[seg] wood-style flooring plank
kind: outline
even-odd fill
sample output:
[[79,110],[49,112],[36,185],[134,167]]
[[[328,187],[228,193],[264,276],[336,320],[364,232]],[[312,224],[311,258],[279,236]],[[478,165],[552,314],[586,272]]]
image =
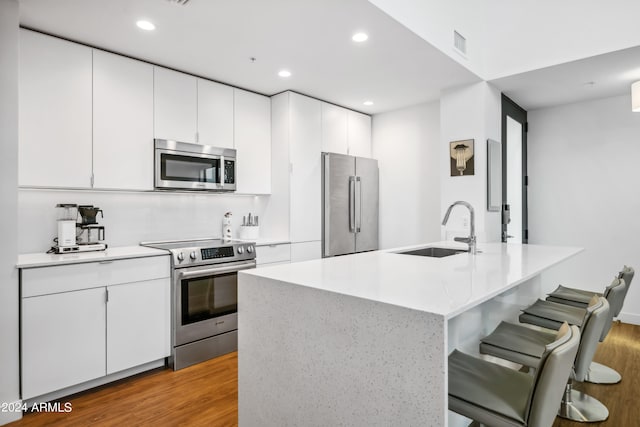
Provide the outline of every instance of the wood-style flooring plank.
[[[60,400],[73,403],[73,411],[69,413],[28,413],[19,421],[9,424],[10,427],[59,426],[167,426],[224,427],[237,425],[237,353],[233,353],[175,372],[169,369],[159,369]],[[601,401],[609,408],[610,416],[607,421],[589,425],[612,427],[640,427],[640,401],[636,392],[640,389],[640,326],[625,324],[615,324],[604,343],[600,344],[594,360],[617,369],[623,376],[622,383],[615,385],[580,384],[575,386]],[[557,418],[553,427],[574,427],[587,425]]]

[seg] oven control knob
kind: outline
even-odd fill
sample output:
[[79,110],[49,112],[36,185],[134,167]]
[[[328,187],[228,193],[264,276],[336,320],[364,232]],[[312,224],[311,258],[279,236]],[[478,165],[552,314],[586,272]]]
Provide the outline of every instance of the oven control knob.
[[190,254],[191,261],[192,260],[196,260],[197,256],[195,251],[192,251]]
[[247,248],[247,252],[250,253],[254,252],[253,251],[253,246],[249,245]]
[[179,262],[182,262],[184,260],[184,256],[182,252],[181,252],[177,254],[177,258]]
[[244,250],[245,249],[241,246],[240,245],[237,249],[238,254],[243,254]]

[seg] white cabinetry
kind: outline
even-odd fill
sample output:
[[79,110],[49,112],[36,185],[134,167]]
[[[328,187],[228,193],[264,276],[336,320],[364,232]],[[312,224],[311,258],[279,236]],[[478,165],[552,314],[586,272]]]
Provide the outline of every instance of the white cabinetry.
[[105,336],[105,288],[96,288],[22,299],[22,340],[21,359],[22,373],[21,378],[23,399],[27,399],[103,376],[105,372],[106,348]]
[[362,157],[371,157],[371,116],[327,103],[323,101],[322,106],[322,151]]
[[317,100],[294,93],[289,93],[290,122],[289,127],[289,147],[291,167],[290,182],[290,201],[291,205],[290,222],[290,236],[291,242],[299,242],[321,240],[321,102]]
[[173,140],[193,143],[197,143],[197,79],[193,76],[156,66],[154,70],[154,132],[155,138]]
[[349,146],[348,155],[371,158],[371,117],[365,114],[349,110],[348,113],[348,144]]
[[27,269],[22,270],[21,285],[22,296],[21,327],[21,363],[22,399],[29,399],[40,396],[166,357],[170,355],[170,283],[169,257],[161,256]]
[[133,283],[116,285],[107,287],[108,296],[107,311],[107,344],[106,373],[110,374],[151,361],[160,359],[167,356],[170,345],[170,336],[168,332],[170,328],[170,289],[167,278]]
[[321,245],[321,241],[310,241],[312,242],[291,243],[291,261],[292,263],[322,258]]
[[289,263],[291,259],[291,245],[287,243],[285,244],[261,245],[256,245],[256,262],[258,266],[265,266]]
[[93,58],[93,163],[94,187],[108,189],[153,190],[153,99],[153,66],[142,62],[94,49]]
[[86,188],[91,187],[92,159],[92,48],[47,36],[27,30],[20,30],[19,135],[19,184],[23,186],[36,186]]
[[234,89],[235,103],[234,123],[235,147],[237,151],[237,192],[249,194],[271,194],[271,105],[269,97],[238,89]]
[[[273,131],[272,143],[274,152],[280,155],[272,158],[274,183],[273,194],[269,210],[282,213],[283,217],[289,216],[288,228],[291,245],[291,260],[294,260],[294,246],[299,243],[314,242],[319,246],[321,241],[321,194],[322,102],[311,98],[290,92],[286,92],[272,97]],[[320,258],[320,250],[316,256]]]
[[343,154],[348,154],[348,110],[322,101],[322,151]]
[[232,87],[207,80],[198,78],[197,81],[197,113],[198,143],[217,147],[230,148],[234,148],[234,90]]

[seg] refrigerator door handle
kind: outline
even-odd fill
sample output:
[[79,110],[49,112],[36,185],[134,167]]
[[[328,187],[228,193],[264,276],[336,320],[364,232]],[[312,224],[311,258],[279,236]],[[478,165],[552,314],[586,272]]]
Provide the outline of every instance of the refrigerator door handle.
[[361,233],[362,217],[362,182],[360,176],[356,176],[355,179],[355,233]]
[[356,230],[356,212],[355,214],[356,204],[355,190],[356,176],[350,176],[349,179],[349,231],[355,234]]

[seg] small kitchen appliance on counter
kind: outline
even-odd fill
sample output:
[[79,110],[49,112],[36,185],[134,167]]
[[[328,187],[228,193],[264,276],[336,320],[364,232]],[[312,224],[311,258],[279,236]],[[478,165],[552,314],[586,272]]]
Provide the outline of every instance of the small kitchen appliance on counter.
[[155,242],[141,242],[142,246],[166,250],[171,254],[172,276],[171,298],[172,302],[172,354],[169,362],[175,371],[203,361],[237,350],[237,280],[239,271],[254,268],[256,264],[255,243],[216,239],[195,239],[191,240]]
[[108,246],[102,242],[105,237],[105,226],[99,225],[96,218],[99,213],[102,218],[103,216],[103,210],[92,205],[80,205],[78,208],[78,212],[81,218],[79,222],[76,224],[77,230],[77,242],[80,247],[80,251],[96,251],[105,250]]
[[57,243],[46,253],[55,253],[60,254],[93,251],[102,251],[107,249],[107,244],[103,243],[105,236],[105,227],[98,224],[96,219],[98,212],[102,217],[102,209],[90,205],[64,204],[59,204],[55,206],[58,210],[57,238],[53,241]]
[[78,251],[78,246],[76,243],[76,221],[78,209],[78,204],[56,204],[57,214],[57,238],[53,240],[58,244],[54,247],[56,253],[63,253]]

